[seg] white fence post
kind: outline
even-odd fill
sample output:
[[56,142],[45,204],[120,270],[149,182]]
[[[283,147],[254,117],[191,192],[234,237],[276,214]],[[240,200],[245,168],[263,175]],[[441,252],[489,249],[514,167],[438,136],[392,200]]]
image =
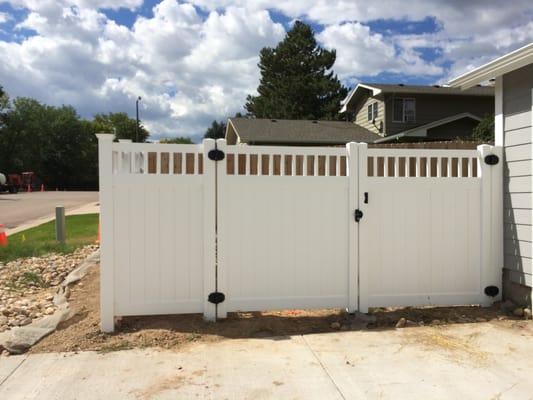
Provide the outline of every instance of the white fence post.
[[[358,300],[358,309],[360,312],[367,313],[369,308],[368,289],[368,278],[367,271],[368,265],[365,265],[361,257],[361,248],[364,244],[364,238],[361,238],[361,232],[364,232],[361,228],[361,223],[370,223],[364,218],[368,218],[368,215],[363,215],[363,219],[356,225],[357,233],[357,268]],[[363,205],[361,199],[367,189],[366,186],[366,182],[368,174],[368,148],[367,143],[358,143],[358,164],[357,168],[358,188],[358,193],[357,208],[361,209],[363,214],[367,214],[367,211]],[[374,168],[373,173],[375,177],[377,174],[377,164],[374,157]],[[386,156],[384,159],[386,165],[388,162]]]
[[[224,269],[225,265],[225,249],[221,247],[220,232],[220,226],[221,220],[219,210],[222,209],[221,203],[226,200],[220,196],[220,188],[224,187],[226,175],[227,145],[225,139],[216,139],[216,147],[224,153],[224,159],[217,162],[216,180],[217,192],[216,204],[217,210],[216,220],[217,238],[217,258],[216,273],[217,291],[225,294],[226,301],[222,302],[217,305],[216,314],[217,319],[223,318],[227,318],[227,298],[232,295],[227,292],[226,274]],[[236,156],[234,162],[235,174],[238,174],[238,160]],[[280,166],[280,168],[283,168],[283,157]],[[232,238],[224,238],[227,240],[232,240]]]
[[[481,145],[477,147],[478,153],[478,175],[481,171],[481,287],[481,291],[484,295],[482,303],[485,306],[490,306],[492,302],[501,299],[502,285],[503,247],[503,188],[502,181],[503,177],[502,164],[503,163],[501,147],[495,147],[488,145]],[[499,291],[498,295],[494,298],[486,296],[484,292],[487,286],[494,286],[498,287]],[[490,165],[485,162],[485,157],[492,154],[497,155],[500,161],[495,165]]]
[[101,329],[105,332],[110,332],[114,331],[114,253],[113,235],[114,229],[113,225],[114,221],[113,188],[113,164],[112,146],[114,135],[103,133],[96,134],[98,138],[99,176],[100,229],[100,273],[101,277],[100,290],[100,301]]
[[502,146],[492,146],[492,151],[499,159],[498,164],[492,166],[492,188],[491,186],[492,205],[491,209],[492,213],[492,247],[493,266],[491,278],[500,289],[499,294],[492,301],[498,301],[502,299],[503,285],[502,278],[504,262],[504,236],[503,213],[503,150]]
[[204,165],[203,172],[203,191],[204,225],[203,229],[204,233],[204,256],[203,260],[204,268],[203,276],[204,284],[203,314],[206,321],[215,321],[216,317],[216,306],[208,301],[208,297],[210,293],[215,291],[216,285],[216,161],[209,160],[208,153],[215,148],[215,139],[204,139],[203,144],[203,161]]
[[348,312],[353,313],[358,309],[358,225],[354,218],[355,211],[358,207],[358,199],[359,195],[358,188],[358,183],[359,179],[358,172],[359,163],[358,144],[354,142],[346,143],[347,156],[346,160],[347,164],[346,168],[348,180],[348,207],[347,214],[349,230],[348,231],[348,264]]

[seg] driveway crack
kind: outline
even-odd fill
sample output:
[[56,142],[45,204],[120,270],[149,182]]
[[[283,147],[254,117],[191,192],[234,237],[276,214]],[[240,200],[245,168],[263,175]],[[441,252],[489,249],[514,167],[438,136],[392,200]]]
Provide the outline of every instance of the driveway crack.
[[334,386],[340,395],[342,399],[346,400],[346,398],[328,370],[322,361],[318,356],[317,354],[312,348],[307,341],[304,335],[301,335],[303,341],[320,365]]
[[22,364],[26,361],[27,357],[24,357],[21,362],[16,365],[16,366],[4,379],[0,381],[0,386],[1,386],[17,371]]

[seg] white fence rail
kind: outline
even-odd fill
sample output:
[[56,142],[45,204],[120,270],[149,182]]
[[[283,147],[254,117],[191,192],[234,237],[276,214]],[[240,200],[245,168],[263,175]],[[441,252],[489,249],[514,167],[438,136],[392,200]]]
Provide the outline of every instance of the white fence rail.
[[[501,162],[491,166],[484,161],[485,155],[494,154],[501,157],[501,148],[481,146],[476,150],[368,149],[366,144],[350,143],[344,148],[261,146],[226,146],[225,140],[206,140],[199,145],[113,143],[111,135],[101,134],[99,138],[102,250],[101,271],[102,275],[101,306],[103,330],[112,331],[116,316],[182,313],[204,313],[206,318],[225,317],[227,312],[293,308],[342,308],[365,311],[375,306],[480,304],[487,305],[493,298],[484,294],[487,286],[500,288],[503,247],[502,219]],[[226,299],[216,305],[208,300],[211,293],[222,293]],[[222,161],[210,160],[209,153],[216,148],[225,154]],[[355,209],[360,212],[359,223],[354,220]]]

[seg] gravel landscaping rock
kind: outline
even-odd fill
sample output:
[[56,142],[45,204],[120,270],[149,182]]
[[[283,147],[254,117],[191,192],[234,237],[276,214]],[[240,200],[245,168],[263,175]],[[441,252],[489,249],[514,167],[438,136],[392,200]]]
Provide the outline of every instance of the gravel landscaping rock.
[[99,247],[96,245],[91,245],[78,249],[70,254],[51,254],[41,257],[33,257],[15,260],[7,263],[0,263],[0,333],[16,326],[24,326],[29,324],[34,320],[54,313],[57,307],[53,302],[54,294],[65,277]]

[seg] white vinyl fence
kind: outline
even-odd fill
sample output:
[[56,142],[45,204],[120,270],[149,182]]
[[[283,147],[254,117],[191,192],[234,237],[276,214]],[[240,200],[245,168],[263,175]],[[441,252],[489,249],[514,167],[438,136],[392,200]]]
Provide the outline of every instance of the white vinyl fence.
[[299,308],[341,308],[364,311],[377,306],[487,304],[500,297],[503,244],[502,221],[502,163],[491,164],[501,153],[501,149],[485,145],[476,150],[368,149],[366,144],[349,143],[345,148],[262,146],[227,146],[224,140],[206,140],[200,145],[114,143],[112,135],[99,134],[101,226],[101,309],[103,330],[112,331],[117,316],[183,313],[203,313],[207,319],[224,318],[227,312]]

